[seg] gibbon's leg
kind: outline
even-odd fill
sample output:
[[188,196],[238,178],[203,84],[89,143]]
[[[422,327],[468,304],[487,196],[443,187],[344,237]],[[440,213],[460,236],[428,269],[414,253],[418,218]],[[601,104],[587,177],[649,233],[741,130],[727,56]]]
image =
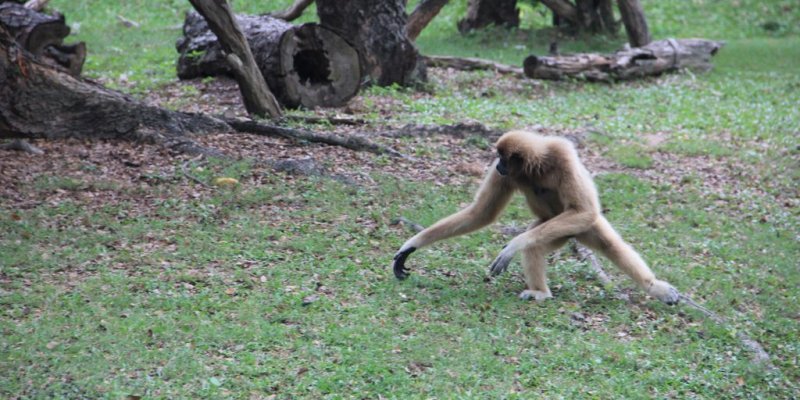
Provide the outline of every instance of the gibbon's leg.
[[591,248],[598,250],[635,281],[637,285],[650,295],[669,305],[678,303],[679,297],[679,292],[667,282],[658,280],[642,258],[629,244],[625,242],[604,217],[600,216],[590,231],[576,236],[577,240]]
[[407,240],[395,255],[393,261],[393,272],[399,280],[407,277],[407,270],[404,265],[407,258],[411,253],[420,248],[440,240],[468,233],[483,227],[494,221],[502,210],[508,203],[515,189],[509,177],[501,176],[496,170],[497,159],[490,168],[472,203],[462,210],[443,219]]
[[521,250],[537,246],[548,246],[552,243],[578,234],[586,231],[590,229],[595,218],[597,218],[597,213],[593,212],[566,211],[546,221],[532,229],[517,236],[506,245],[491,265],[490,270],[491,275],[497,275],[505,271],[511,261],[516,253]]
[[552,295],[547,284],[546,271],[546,257],[553,251],[562,246],[566,241],[566,239],[559,239],[547,245],[537,245],[531,246],[523,250],[523,257],[522,264],[527,288],[520,293],[519,297],[524,300],[533,299],[537,301],[542,301],[553,296]]

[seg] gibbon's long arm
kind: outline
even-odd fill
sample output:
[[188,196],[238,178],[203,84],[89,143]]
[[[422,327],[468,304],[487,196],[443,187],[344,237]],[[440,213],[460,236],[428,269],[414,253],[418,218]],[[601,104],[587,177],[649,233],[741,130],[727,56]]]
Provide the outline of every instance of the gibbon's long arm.
[[493,222],[508,203],[515,189],[510,179],[499,174],[496,168],[498,161],[494,161],[473,201],[470,205],[456,213],[442,219],[406,241],[393,258],[393,269],[395,276],[399,279],[405,279],[409,272],[405,267],[405,261],[409,255],[418,249],[438,241],[468,233],[481,228]]

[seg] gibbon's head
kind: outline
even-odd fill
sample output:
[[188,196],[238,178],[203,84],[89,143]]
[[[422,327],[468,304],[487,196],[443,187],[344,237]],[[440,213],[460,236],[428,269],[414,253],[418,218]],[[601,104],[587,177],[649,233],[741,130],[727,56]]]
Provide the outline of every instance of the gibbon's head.
[[549,143],[553,139],[530,132],[522,131],[510,131],[501,136],[496,144],[499,160],[497,166],[497,171],[504,176],[509,175],[514,176],[529,175],[541,167],[544,152]]

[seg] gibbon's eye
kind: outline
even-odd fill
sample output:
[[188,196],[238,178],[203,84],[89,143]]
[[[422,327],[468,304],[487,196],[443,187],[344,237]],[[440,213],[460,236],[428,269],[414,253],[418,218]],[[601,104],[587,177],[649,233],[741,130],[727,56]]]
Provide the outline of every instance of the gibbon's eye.
[[516,163],[520,163],[522,161],[522,157],[519,154],[513,153],[510,158],[510,162]]

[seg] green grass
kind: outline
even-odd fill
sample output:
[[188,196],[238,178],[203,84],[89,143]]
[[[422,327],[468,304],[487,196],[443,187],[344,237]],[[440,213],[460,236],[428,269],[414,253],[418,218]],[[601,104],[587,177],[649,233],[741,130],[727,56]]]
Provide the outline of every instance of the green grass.
[[[150,189],[111,181],[95,183],[56,170],[19,187],[44,197],[62,191],[77,194],[58,204],[47,202],[17,210],[0,203],[0,398],[270,398],[533,398],[793,398],[799,396],[800,244],[800,215],[797,190],[800,137],[800,7],[791,1],[723,1],[644,2],[655,37],[711,37],[728,41],[708,75],[681,74],[616,85],[575,83],[511,84],[488,73],[459,74],[432,84],[428,94],[400,88],[371,88],[361,93],[362,117],[379,124],[481,122],[496,128],[542,126],[553,130],[585,134],[587,148],[629,169],[596,177],[606,216],[662,277],[731,321],[722,328],[686,308],[662,306],[633,290],[633,303],[618,300],[612,291],[630,289],[630,281],[616,274],[617,288],[602,287],[585,264],[566,251],[552,260],[548,273],[555,299],[539,304],[517,300],[522,283],[517,262],[497,281],[484,282],[486,267],[509,238],[491,228],[414,253],[412,277],[399,284],[388,269],[392,254],[410,233],[389,224],[399,214],[427,226],[471,199],[474,185],[445,186],[375,173],[375,185],[355,187],[324,178],[287,178],[245,163],[214,163],[191,172],[208,182],[221,175],[240,179],[240,187],[186,197],[181,172],[142,174]],[[175,43],[186,1],[52,1],[89,45],[88,74],[140,94],[174,80]],[[516,64],[529,52],[543,50],[550,39],[543,33],[494,30],[458,37],[453,24],[463,13],[466,1],[454,1],[421,37],[420,48],[430,54],[476,55]],[[764,346],[777,370],[754,365],[735,335],[742,330]],[[674,185],[640,176],[642,172],[669,173],[699,159],[712,164],[691,168]],[[566,40],[565,49],[611,49],[620,39]],[[78,193],[103,190],[121,198],[90,210]],[[518,198],[498,223],[525,225],[530,217]],[[258,13],[290,4],[236,0],[234,8]],[[547,22],[537,7],[524,6],[523,28],[537,29]],[[446,148],[415,145],[419,157],[452,158]],[[473,136],[463,146],[488,153],[492,144]],[[116,14],[141,23],[139,30],[120,27]],[[380,156],[369,161],[378,164],[395,162]],[[647,143],[651,135],[665,138],[656,145]],[[304,306],[310,294],[319,298]]]

